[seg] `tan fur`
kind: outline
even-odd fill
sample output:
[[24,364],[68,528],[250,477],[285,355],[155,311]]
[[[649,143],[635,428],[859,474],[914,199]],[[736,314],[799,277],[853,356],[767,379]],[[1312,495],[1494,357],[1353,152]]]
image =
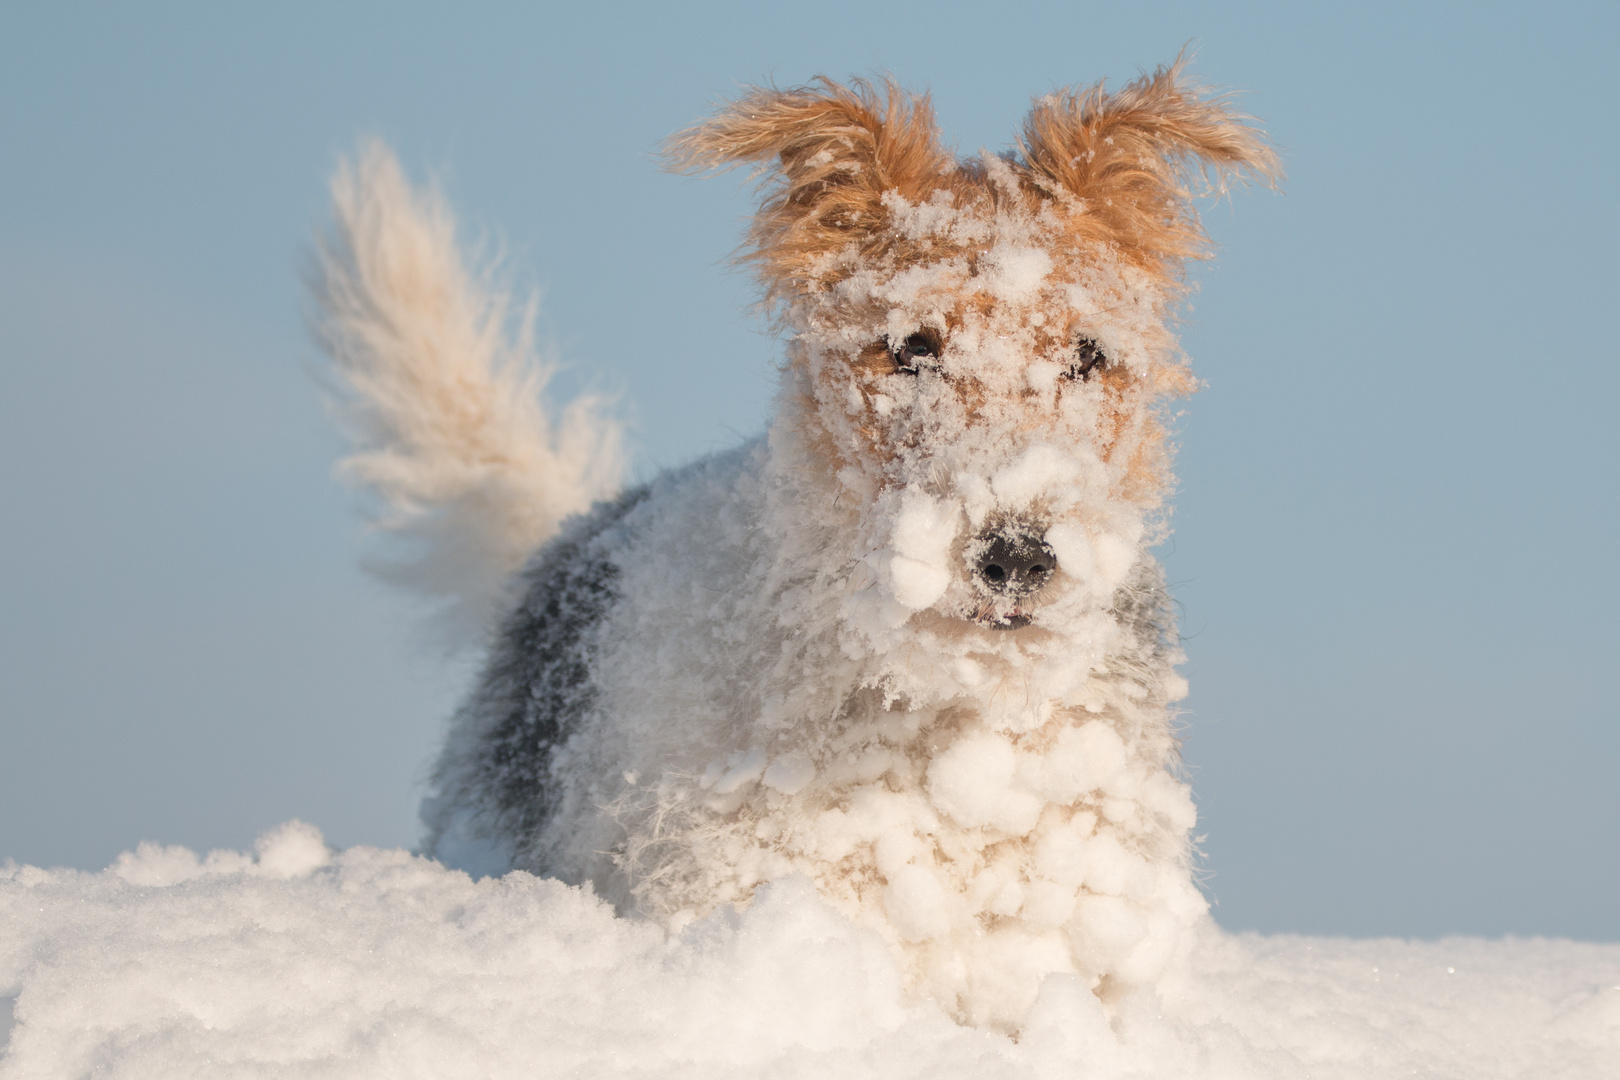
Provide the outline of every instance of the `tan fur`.
[[[1038,100],[1025,121],[1019,144],[1022,169],[1041,187],[1044,180],[1081,200],[1070,220],[1077,239],[1108,244],[1156,274],[1176,275],[1185,259],[1205,256],[1209,242],[1190,200],[1194,194],[1223,191],[1230,177],[1257,176],[1273,182],[1282,176],[1280,162],[1262,134],[1244,123],[1249,118],[1231,110],[1225,97],[1205,97],[1184,80],[1185,56],[1109,95],[1101,82],[1088,88],[1064,90]],[[1201,191],[1191,189],[1195,177],[1204,180]]]
[[887,80],[879,87],[858,78],[845,87],[820,76],[818,86],[783,91],[757,87],[712,118],[670,139],[665,151],[673,167],[686,172],[730,166],[745,162],[772,162],[776,179],[752,225],[749,241],[766,283],[768,300],[782,300],[826,277],[820,265],[825,256],[853,243],[864,254],[873,254],[870,244],[890,242],[879,227],[888,214],[881,204],[884,193],[892,191],[917,202],[954,179],[959,167],[940,146],[929,97],[909,94]]
[[[882,253],[906,262],[930,261],[957,253],[937,244],[912,247],[885,230],[884,194],[893,192],[917,204],[944,190],[957,207],[1006,199],[975,160],[959,160],[940,146],[929,97],[909,93],[887,80],[878,85],[858,79],[845,86],[820,76],[816,86],[783,90],[756,87],[714,117],[672,137],[666,147],[667,160],[679,171],[697,171],[751,162],[772,166],[773,179],[750,231],[746,257],[758,266],[772,302],[827,286],[841,276],[828,260],[852,244],[863,258]],[[1190,198],[1223,188],[1232,177],[1281,178],[1281,164],[1264,137],[1221,96],[1207,97],[1186,81],[1184,56],[1110,95],[1103,84],[1064,90],[1037,100],[1024,123],[1012,165],[1026,183],[1024,198],[1061,200],[1077,255],[1100,243],[1160,276],[1177,276],[1185,259],[1204,256],[1208,242]]]

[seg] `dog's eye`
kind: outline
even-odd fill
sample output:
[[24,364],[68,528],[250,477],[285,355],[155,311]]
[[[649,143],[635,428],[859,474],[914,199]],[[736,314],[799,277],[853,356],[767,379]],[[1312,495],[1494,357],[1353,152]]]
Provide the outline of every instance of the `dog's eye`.
[[1107,358],[1095,341],[1088,339],[1081,339],[1076,346],[1065,377],[1076,380],[1086,380],[1094,372],[1106,368]]
[[920,333],[911,335],[898,345],[891,344],[890,349],[897,371],[909,374],[916,374],[922,365],[938,359],[939,349],[934,340],[927,335]]

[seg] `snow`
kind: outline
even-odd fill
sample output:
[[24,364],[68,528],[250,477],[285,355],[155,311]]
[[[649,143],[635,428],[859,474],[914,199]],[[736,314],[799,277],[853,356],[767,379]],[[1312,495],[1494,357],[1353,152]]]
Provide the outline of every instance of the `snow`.
[[143,845],[101,873],[0,867],[0,1078],[76,1076],[477,1077],[537,1076],[780,1077],[1381,1077],[1612,1077],[1620,1054],[1620,946],[1540,940],[1414,942],[1230,935],[1204,922],[1184,976],[1135,992],[1107,1010],[1075,975],[1050,975],[1017,1037],[959,1025],[932,1003],[906,999],[890,946],[824,904],[803,877],[764,886],[746,911],[725,907],[673,934],[651,921],[619,918],[590,892],[519,872],[480,881],[403,851],[358,847],[334,853],[311,826],[292,822],[262,837],[253,854]]

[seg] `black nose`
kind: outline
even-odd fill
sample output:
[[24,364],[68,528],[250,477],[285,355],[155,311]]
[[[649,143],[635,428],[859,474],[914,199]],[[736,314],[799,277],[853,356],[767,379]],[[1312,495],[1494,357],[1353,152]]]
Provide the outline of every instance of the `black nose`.
[[1019,596],[1033,592],[1045,585],[1057,567],[1055,555],[1037,534],[1029,531],[1001,529],[992,535],[977,559],[976,568],[980,581],[993,592],[1009,596]]

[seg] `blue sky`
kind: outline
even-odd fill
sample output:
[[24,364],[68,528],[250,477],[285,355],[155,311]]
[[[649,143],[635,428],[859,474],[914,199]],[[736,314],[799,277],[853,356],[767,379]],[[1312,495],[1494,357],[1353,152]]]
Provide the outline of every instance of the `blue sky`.
[[1183,340],[1208,386],[1185,405],[1176,534],[1163,551],[1182,608],[1192,686],[1187,741],[1218,918],[1232,928],[1354,934],[1516,933],[1620,939],[1620,717],[1615,702],[1617,350],[1613,341],[1617,75],[1615,8],[1591,5],[891,4],[748,5],[284,4],[268,6],[60,4],[9,13],[0,56],[0,858],[96,868],[141,839],[240,848],[267,825],[303,816],[339,843],[411,844],[421,775],[468,673],[422,643],[415,610],[356,569],[367,537],[329,472],[340,447],[319,407],[299,280],[333,163],[367,133],[388,138],[416,176],[438,178],[475,239],[544,298],[542,329],[572,366],[557,387],[606,387],[634,418],[642,473],[732,444],[764,424],[777,346],[749,310],[751,283],[725,264],[750,205],[738,180],[677,178],[658,171],[656,145],[744,83],[886,72],[933,93],[943,127],[964,152],[1006,146],[1032,95],[1105,76],[1119,83],[1195,44],[1200,76],[1239,91],[1285,152],[1287,193],[1245,192],[1205,210],[1221,258],[1202,268]]

